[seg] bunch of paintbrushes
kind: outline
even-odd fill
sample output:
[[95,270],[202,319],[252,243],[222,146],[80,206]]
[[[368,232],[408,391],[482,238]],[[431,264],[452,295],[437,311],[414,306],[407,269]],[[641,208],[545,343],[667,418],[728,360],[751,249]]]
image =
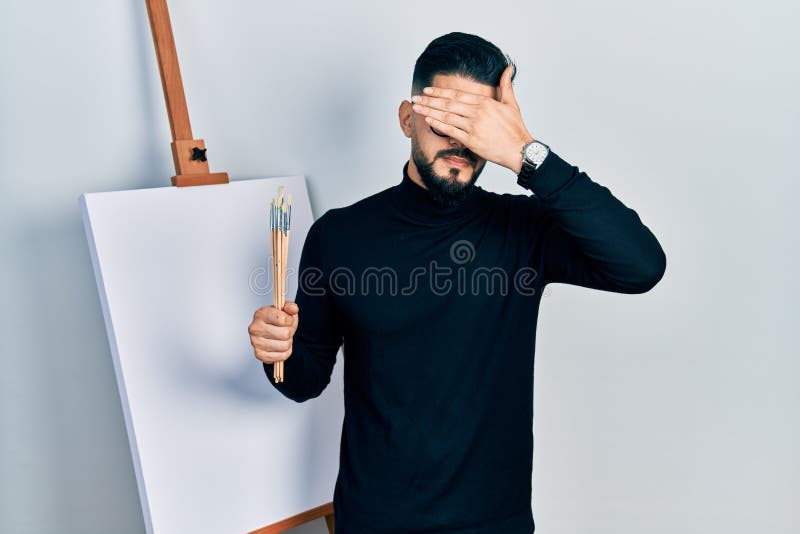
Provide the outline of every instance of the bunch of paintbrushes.
[[[285,303],[286,285],[286,269],[288,262],[288,250],[291,220],[291,194],[284,199],[285,186],[279,186],[278,191],[278,198],[271,201],[270,205],[273,285],[274,307],[282,311]],[[284,368],[283,361],[277,361],[274,366],[274,382],[283,382],[284,377],[283,372]]]

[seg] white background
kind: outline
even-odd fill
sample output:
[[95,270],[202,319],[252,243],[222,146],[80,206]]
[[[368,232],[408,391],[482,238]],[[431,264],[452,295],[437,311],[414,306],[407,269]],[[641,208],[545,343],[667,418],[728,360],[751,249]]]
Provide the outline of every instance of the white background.
[[[349,203],[398,182],[410,148],[397,123],[397,106],[409,93],[414,61],[431,39],[451,31],[473,32],[495,43],[517,61],[516,93],[529,131],[637,211],[668,254],[666,276],[651,292],[633,297],[556,284],[541,304],[535,382],[534,518],[542,533],[735,532],[795,533],[800,527],[796,504],[800,499],[800,447],[797,330],[797,226],[800,67],[797,5],[791,2],[687,1],[385,3],[271,2],[172,0],[170,6],[195,138],[205,139],[212,171],[229,171],[231,179],[306,174],[314,213]],[[2,371],[0,382],[0,532],[143,533],[143,525],[123,418],[77,200],[82,192],[165,186],[173,173],[165,108],[143,1],[10,2],[4,2],[0,25],[0,250]],[[478,180],[487,189],[522,193],[509,170],[491,165]],[[302,531],[322,532],[319,520]]]

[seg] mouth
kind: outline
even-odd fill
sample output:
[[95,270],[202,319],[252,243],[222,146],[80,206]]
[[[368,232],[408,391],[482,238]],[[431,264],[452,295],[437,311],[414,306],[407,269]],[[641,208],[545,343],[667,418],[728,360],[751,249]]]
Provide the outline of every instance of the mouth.
[[469,160],[462,158],[454,156],[449,156],[443,159],[452,165],[462,167],[468,166],[470,164]]

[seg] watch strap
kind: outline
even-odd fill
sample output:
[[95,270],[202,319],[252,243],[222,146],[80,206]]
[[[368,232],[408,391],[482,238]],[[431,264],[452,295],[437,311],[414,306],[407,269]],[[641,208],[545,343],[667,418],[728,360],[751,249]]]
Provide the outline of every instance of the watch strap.
[[531,179],[536,169],[535,165],[527,160],[528,159],[523,159],[522,166],[520,172],[517,176],[517,183],[524,188],[532,190],[531,183]]

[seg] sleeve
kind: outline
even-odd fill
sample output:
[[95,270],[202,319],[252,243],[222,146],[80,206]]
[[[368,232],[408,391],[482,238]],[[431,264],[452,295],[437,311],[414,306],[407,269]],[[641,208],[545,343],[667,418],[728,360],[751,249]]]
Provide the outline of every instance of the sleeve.
[[284,381],[279,383],[274,382],[274,363],[262,362],[265,373],[274,387],[289,399],[300,402],[319,396],[328,384],[336,361],[336,356],[343,339],[341,327],[328,284],[328,279],[323,269],[321,229],[324,215],[312,224],[305,239],[298,268],[298,284],[295,300],[299,309],[299,323],[293,339],[292,353],[288,359],[284,361]]
[[632,294],[648,292],[662,278],[666,267],[666,256],[659,242],[633,209],[627,207],[611,193],[609,189],[591,180],[587,174],[564,160],[551,150],[543,163],[537,168],[530,181],[530,188],[538,198],[542,211],[537,220],[531,263],[540,273],[543,286],[551,282],[559,282],[607,291]]

